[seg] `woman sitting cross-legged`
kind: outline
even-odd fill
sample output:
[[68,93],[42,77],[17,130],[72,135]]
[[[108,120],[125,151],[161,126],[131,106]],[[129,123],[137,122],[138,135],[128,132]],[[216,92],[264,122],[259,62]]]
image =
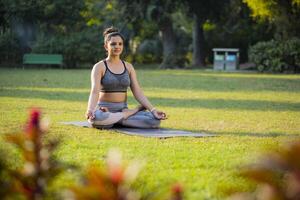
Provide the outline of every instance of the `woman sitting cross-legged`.
[[[149,101],[145,96],[138,83],[135,70],[131,64],[120,59],[120,56],[123,50],[124,37],[122,35],[117,29],[111,27],[104,31],[104,46],[108,54],[107,58],[95,64],[91,73],[91,88],[86,115],[87,120],[93,127],[100,128],[109,128],[116,124],[128,127],[143,128],[158,128],[160,125],[160,121],[166,119],[166,115],[163,111],[158,111]],[[135,98],[141,105],[133,109],[128,109],[127,104],[127,89],[129,85]]]

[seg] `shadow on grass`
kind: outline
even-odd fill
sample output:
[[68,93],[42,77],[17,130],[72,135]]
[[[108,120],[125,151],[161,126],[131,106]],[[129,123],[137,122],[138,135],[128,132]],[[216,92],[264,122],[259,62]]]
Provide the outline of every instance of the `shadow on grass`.
[[[217,136],[239,136],[246,137],[244,136],[251,137],[259,137],[266,138],[270,137],[270,138],[286,136],[287,137],[300,137],[300,131],[299,133],[291,134],[279,132],[264,133],[246,132],[216,132],[218,133],[210,132],[206,132],[208,133],[215,134]],[[203,132],[205,132],[204,130]]]
[[[138,78],[145,91],[148,88],[157,88],[182,90],[197,91],[228,92],[237,91],[241,91],[245,92],[250,91],[274,91],[293,92],[300,93],[300,77],[295,75],[290,78],[283,75],[250,74],[229,73],[213,72],[209,73],[197,70],[138,70]],[[12,71],[0,69],[0,85],[7,86],[15,85],[27,87],[67,88],[89,89],[90,85],[90,70],[14,70]]]
[[[216,132],[198,129],[191,129],[185,128],[181,129],[170,127],[161,127],[161,131],[166,129],[170,131],[184,131],[197,134],[197,133],[202,134],[208,134],[201,137],[210,137],[229,136],[248,137],[261,138],[265,138],[286,137],[290,137],[290,138],[294,137],[299,138],[300,136],[300,131],[299,133],[291,134],[280,132],[274,132],[268,133],[262,132],[264,133],[252,132]],[[61,122],[60,125],[67,126],[72,126],[76,128],[87,128],[97,130],[96,128],[86,127],[87,122],[83,121],[74,121],[70,122]],[[105,131],[112,134],[118,133],[127,135],[131,135],[123,132],[121,131],[124,130],[128,129],[128,127],[123,127],[117,125],[110,129],[98,129],[100,131]],[[143,137],[145,133],[141,134],[137,134],[134,136],[138,136]],[[135,133],[140,132],[134,129],[131,131]],[[162,139],[166,139],[168,137],[157,137]],[[192,138],[195,136],[189,136],[188,137]]]
[[[208,109],[236,110],[246,110],[269,111],[300,111],[300,103],[282,102],[259,100],[253,100],[215,99],[193,99],[161,98],[154,97],[149,99],[155,104],[160,106],[182,108],[192,108],[199,109],[203,108]],[[17,89],[0,89],[0,96],[21,98],[30,99],[34,98],[35,99],[55,100],[70,101],[74,101],[87,103],[89,92],[78,92],[46,91],[36,91]],[[132,96],[128,98],[128,103],[134,103],[135,101]]]
[[[244,137],[263,138],[268,138],[285,137],[294,138],[292,137],[299,138],[300,136],[300,131],[299,133],[291,134],[280,132],[262,133],[241,132],[216,132],[204,130],[185,129],[187,128],[181,129],[175,129],[167,127],[166,126],[167,129],[176,131],[180,130],[181,131],[185,131],[193,133],[199,133],[211,135],[210,137],[209,135],[208,138],[212,138],[223,136],[228,136],[232,137],[232,136],[236,137],[236,136],[240,137]],[[105,131],[114,131],[113,129],[109,130],[109,129]],[[190,136],[190,138],[195,138],[192,136]],[[161,127],[164,128],[165,128],[165,127]],[[207,138],[207,137],[203,137],[206,138]]]
[[155,88],[173,89],[177,89],[193,91],[201,91],[224,92],[241,91],[245,92],[249,91],[253,91],[257,92],[262,91],[274,91],[293,92],[300,93],[300,78],[296,79],[283,78],[273,77],[243,77],[245,76],[237,77],[232,77],[220,76],[223,74],[215,74],[206,76],[205,74],[200,74],[191,75],[192,74],[187,75],[184,73],[181,75],[177,75],[170,72],[170,74],[159,74],[156,76],[151,76],[151,79],[147,78],[148,74],[144,74],[145,78],[145,82],[142,77],[141,82],[144,88],[150,87]]

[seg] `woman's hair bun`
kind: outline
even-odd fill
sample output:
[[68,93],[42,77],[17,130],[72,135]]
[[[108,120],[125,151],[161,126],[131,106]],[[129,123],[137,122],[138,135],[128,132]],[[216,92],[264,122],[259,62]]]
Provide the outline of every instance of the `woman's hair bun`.
[[111,37],[119,36],[121,37],[123,41],[125,41],[124,36],[120,33],[118,29],[112,26],[110,27],[105,29],[103,33],[104,39],[104,43],[106,43],[106,42],[111,40]]
[[116,32],[117,34],[119,32],[118,29],[112,26],[110,27],[105,29],[103,33],[104,38],[107,34],[108,34]]

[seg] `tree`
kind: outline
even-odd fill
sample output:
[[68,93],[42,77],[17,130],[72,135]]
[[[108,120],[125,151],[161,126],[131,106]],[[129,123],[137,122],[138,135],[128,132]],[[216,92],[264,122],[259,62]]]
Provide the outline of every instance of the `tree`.
[[47,35],[64,34],[74,32],[74,28],[75,29],[79,30],[84,21],[79,12],[84,9],[84,4],[83,0],[74,2],[71,0],[42,0],[38,1],[26,0],[2,0],[7,20],[9,25],[13,32],[16,32],[20,40],[25,52],[31,52],[31,46],[40,31]]
[[8,27],[9,27],[8,22],[5,16],[7,12],[5,8],[4,3],[2,0],[0,0],[0,34],[5,32]]
[[300,17],[300,0],[243,0],[249,7],[252,11],[252,16],[259,20],[267,20],[268,22],[276,27],[276,33],[275,37],[282,39],[287,39],[294,36],[299,37],[300,35],[300,23],[299,25]]
[[209,59],[212,61],[213,57],[211,53],[211,49],[216,47],[233,48],[239,48],[240,52],[240,59],[239,59],[241,63],[248,61],[248,47],[260,41],[264,41],[268,40],[273,37],[274,33],[274,27],[269,25],[267,22],[263,21],[256,22],[250,15],[251,12],[248,6],[241,0],[231,0],[224,10],[223,14],[219,18],[213,22],[208,21],[204,24],[205,38],[207,42],[206,48],[206,52],[209,51],[210,53]]
[[195,66],[205,66],[205,40],[203,27],[204,23],[208,20],[213,21],[211,22],[218,20],[221,15],[221,14],[225,7],[225,5],[229,3],[229,0],[222,0],[224,1],[216,0],[212,0],[208,1],[204,0],[186,0],[186,2],[192,14],[194,19],[193,38],[193,58],[192,65]]
[[40,13],[41,8],[40,1],[36,2],[27,0],[26,1],[14,0],[2,0],[2,4],[4,11],[4,19],[6,20],[5,24],[7,24],[7,30],[2,32],[9,31],[16,35],[20,42],[21,51],[24,53],[30,51],[30,44],[36,36],[38,20],[41,16],[41,11]]
[[[142,19],[148,20],[156,22],[159,30],[161,34],[161,38],[163,47],[163,60],[159,68],[172,68],[177,67],[176,44],[176,36],[173,27],[173,23],[171,15],[178,8],[182,1],[176,0],[168,0],[164,1],[154,0],[147,0],[143,1],[135,0],[120,0],[119,3],[120,7],[124,11],[123,14],[124,18],[128,19],[131,23],[135,23]],[[134,13],[136,17],[132,17],[132,13]]]

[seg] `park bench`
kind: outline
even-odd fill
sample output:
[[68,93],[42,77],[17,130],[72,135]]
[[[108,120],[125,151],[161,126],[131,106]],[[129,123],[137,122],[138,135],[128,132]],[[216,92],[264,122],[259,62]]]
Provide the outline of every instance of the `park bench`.
[[63,64],[63,56],[60,54],[24,54],[23,57],[23,70],[25,64],[56,64],[61,66],[62,68]]

